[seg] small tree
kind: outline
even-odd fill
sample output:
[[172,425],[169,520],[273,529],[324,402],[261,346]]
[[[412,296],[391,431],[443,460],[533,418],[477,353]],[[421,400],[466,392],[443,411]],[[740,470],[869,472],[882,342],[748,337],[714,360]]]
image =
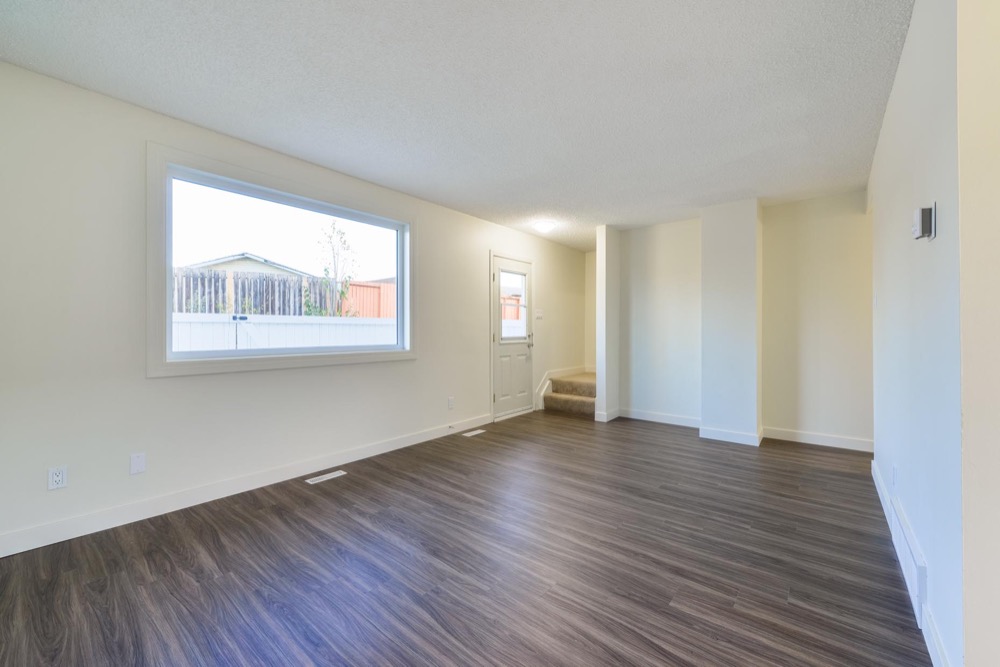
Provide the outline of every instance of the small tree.
[[345,232],[337,226],[337,222],[332,219],[328,229],[324,231],[324,237],[320,242],[325,258],[324,275],[324,285],[328,287],[333,297],[332,311],[335,316],[350,316],[345,312],[354,261]]
[[304,280],[302,291],[303,310],[302,314],[308,316],[319,316],[324,315],[323,309],[314,303],[312,294],[308,282]]

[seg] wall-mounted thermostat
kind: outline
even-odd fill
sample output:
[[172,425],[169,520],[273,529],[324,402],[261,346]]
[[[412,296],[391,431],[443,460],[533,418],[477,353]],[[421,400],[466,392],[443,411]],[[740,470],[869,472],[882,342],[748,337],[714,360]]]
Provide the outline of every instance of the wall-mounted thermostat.
[[936,237],[936,202],[932,208],[923,208],[915,210],[912,228],[912,235],[914,239],[928,238],[930,241]]

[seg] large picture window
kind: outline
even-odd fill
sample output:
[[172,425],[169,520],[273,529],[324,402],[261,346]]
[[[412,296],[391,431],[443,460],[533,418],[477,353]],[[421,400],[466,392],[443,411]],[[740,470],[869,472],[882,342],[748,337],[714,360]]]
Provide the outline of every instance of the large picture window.
[[168,162],[163,169],[165,303],[162,359],[161,374],[175,374],[170,367],[206,372],[285,366],[271,361],[264,365],[238,362],[263,358],[292,360],[291,366],[331,362],[331,357],[350,357],[357,362],[374,353],[406,352],[409,348],[407,284],[408,225],[255,183]]

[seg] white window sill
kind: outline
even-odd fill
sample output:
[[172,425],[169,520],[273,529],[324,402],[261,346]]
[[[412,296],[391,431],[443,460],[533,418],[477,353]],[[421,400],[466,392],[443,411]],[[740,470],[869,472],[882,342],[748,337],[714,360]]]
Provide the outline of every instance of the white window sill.
[[380,351],[336,352],[317,354],[295,354],[236,357],[228,358],[203,358],[168,360],[160,358],[148,358],[146,375],[150,378],[215,374],[342,365],[402,361],[416,359],[416,354],[411,350],[378,350]]

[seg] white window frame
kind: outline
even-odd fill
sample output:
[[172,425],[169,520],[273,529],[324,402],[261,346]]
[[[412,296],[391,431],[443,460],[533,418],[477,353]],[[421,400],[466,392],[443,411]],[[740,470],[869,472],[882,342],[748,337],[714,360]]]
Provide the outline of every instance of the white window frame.
[[[218,160],[178,150],[150,142],[147,148],[147,377],[224,373],[414,359],[410,297],[412,238],[409,224],[388,218],[329,203],[337,195],[311,182],[290,182],[278,176],[229,164]],[[397,345],[391,346],[293,348],[176,352],[172,351],[172,285],[171,186],[174,178],[358,222],[397,230]]]

